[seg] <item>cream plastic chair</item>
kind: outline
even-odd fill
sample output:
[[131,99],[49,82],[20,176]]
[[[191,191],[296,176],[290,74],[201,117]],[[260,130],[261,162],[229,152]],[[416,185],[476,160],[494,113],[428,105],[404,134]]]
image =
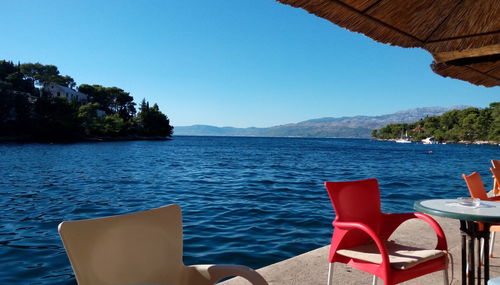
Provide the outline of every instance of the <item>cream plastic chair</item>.
[[182,259],[183,255],[182,219],[181,209],[178,205],[173,204],[159,208],[136,213],[86,220],[62,222],[59,226],[59,232],[79,285],[137,285],[141,284],[188,285],[205,285],[214,284],[225,277],[234,276],[240,276],[248,280],[254,285],[265,285],[269,284],[257,272],[245,266],[233,265],[201,265],[185,266]]

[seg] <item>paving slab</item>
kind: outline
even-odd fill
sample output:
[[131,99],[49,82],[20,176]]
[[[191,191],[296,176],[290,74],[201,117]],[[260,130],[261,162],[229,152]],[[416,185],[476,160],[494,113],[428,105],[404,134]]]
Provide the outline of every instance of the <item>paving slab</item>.
[[[311,251],[274,264],[256,270],[266,279],[270,285],[323,285],[327,284],[328,265],[327,256],[328,258],[329,245]],[[437,241],[435,234],[428,224],[420,220],[412,219],[402,224],[398,229],[390,238],[405,245],[416,246],[434,249]],[[449,269],[449,279],[451,284],[461,284],[461,258],[460,253],[461,247],[460,242],[459,221],[440,217],[434,217],[442,227],[446,235],[449,249],[452,256],[452,261],[453,265]],[[360,271],[335,262],[334,273],[334,284],[340,284],[344,285],[353,284],[372,284],[372,275]],[[403,283],[401,284],[420,284],[424,285],[437,284],[443,284],[443,274],[442,271],[423,276]],[[496,252],[499,257],[490,258],[490,278],[496,277],[500,276],[500,237],[495,243]],[[225,285],[247,285],[251,283],[241,278],[234,278],[221,283]],[[380,280],[377,284],[383,284]]]

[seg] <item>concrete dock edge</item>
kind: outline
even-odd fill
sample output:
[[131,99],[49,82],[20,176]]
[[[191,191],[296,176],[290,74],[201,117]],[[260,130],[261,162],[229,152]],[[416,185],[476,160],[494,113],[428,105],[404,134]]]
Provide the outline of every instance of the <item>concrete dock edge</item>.
[[[329,245],[322,247],[262,268],[257,270],[267,280],[270,285],[326,285],[327,281],[328,267],[327,256],[328,258]],[[425,222],[416,219],[412,219],[401,225],[391,238],[399,243],[427,248],[434,248],[436,244],[436,238],[434,233],[430,227]],[[445,218],[434,217],[444,230],[452,257],[453,266],[450,265],[449,272],[449,279],[452,284],[461,284],[461,269],[459,221]],[[368,274],[341,264],[336,263],[334,270],[334,284],[371,284],[372,280],[372,276]],[[405,282],[404,284],[420,284],[424,285],[437,284],[443,284],[443,272],[437,272]],[[495,243],[494,258],[490,258],[490,278],[492,278],[500,276],[500,258],[495,256],[500,256],[500,237]],[[241,278],[234,278],[221,283],[225,285],[246,285],[251,283]],[[383,284],[379,280],[378,284]]]

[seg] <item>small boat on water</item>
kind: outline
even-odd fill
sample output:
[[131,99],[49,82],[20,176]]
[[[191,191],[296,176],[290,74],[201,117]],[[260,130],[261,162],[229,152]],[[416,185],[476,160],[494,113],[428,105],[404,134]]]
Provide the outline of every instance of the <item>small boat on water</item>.
[[422,139],[422,143],[425,144],[437,144],[437,141],[434,140],[434,137],[428,137],[424,139]]
[[400,139],[396,139],[395,142],[398,143],[412,143],[410,142],[412,141],[407,138],[405,138],[401,137]]
[[408,136],[406,131],[404,138],[403,135],[403,134],[401,131],[401,136],[400,138],[395,140],[396,143],[411,143],[411,141]]

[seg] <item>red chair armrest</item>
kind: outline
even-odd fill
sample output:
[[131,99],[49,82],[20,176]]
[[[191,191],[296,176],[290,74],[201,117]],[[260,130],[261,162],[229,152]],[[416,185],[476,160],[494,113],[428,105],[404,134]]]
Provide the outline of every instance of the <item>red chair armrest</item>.
[[424,221],[431,226],[435,233],[436,233],[437,241],[436,249],[441,250],[447,250],[447,243],[446,238],[444,232],[441,227],[433,218],[428,215],[421,213],[392,213],[390,214],[384,214],[384,227],[383,231],[384,233],[384,237],[388,238],[402,223],[410,219],[418,218]]

